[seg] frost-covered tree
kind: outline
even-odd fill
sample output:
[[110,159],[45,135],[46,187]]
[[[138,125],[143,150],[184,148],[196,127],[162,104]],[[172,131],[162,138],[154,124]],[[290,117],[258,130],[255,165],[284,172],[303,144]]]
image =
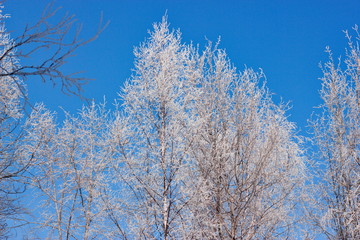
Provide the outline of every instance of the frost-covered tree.
[[131,239],[179,239],[183,230],[183,211],[187,201],[187,197],[183,191],[185,175],[182,173],[188,164],[187,159],[187,149],[183,139],[183,135],[189,122],[185,115],[185,108],[187,99],[185,91],[184,82],[194,74],[191,70],[192,63],[189,56],[190,52],[189,48],[180,42],[180,33],[169,30],[165,16],[162,22],[154,25],[154,30],[147,41],[135,50],[135,70],[134,74],[123,89],[122,97],[124,102],[124,110],[128,123],[127,128],[132,130],[128,135],[128,146],[118,146],[124,162],[118,167],[123,172],[118,175],[120,181],[125,182],[128,195],[127,203],[122,203],[123,208],[127,213],[127,227]]
[[33,161],[32,169],[28,174],[29,178],[28,183],[32,188],[32,194],[34,198],[33,209],[41,214],[29,223],[35,223],[34,229],[38,229],[33,233],[47,233],[49,239],[85,239],[104,238],[110,234],[110,228],[107,221],[108,211],[107,207],[108,195],[111,191],[110,184],[113,177],[111,169],[113,165],[111,161],[112,151],[108,144],[110,135],[109,131],[111,118],[103,105],[93,104],[89,107],[84,107],[77,116],[67,116],[62,125],[57,125],[53,115],[41,105],[34,110],[27,122],[27,143],[22,151],[32,155]]
[[296,214],[300,191],[304,183],[304,164],[301,151],[294,131],[296,127],[285,118],[285,106],[278,106],[273,103],[265,87],[259,86],[262,74],[248,69],[239,74],[231,65],[224,51],[209,45],[201,55],[196,48],[181,44],[179,32],[170,32],[165,17],[161,23],[154,25],[154,30],[149,39],[136,50],[135,73],[126,85],[122,95],[127,126],[126,140],[122,139],[117,146],[119,163],[118,168],[122,192],[127,192],[128,198],[120,200],[118,208],[127,212],[125,232],[129,233],[130,238],[145,239],[151,238],[162,239],[272,239],[290,236],[294,233],[297,219]]
[[323,71],[321,96],[324,102],[322,106],[323,114],[312,121],[313,128],[315,133],[314,138],[318,151],[318,156],[323,166],[320,170],[321,174],[319,182],[319,191],[321,194],[318,203],[322,212],[317,216],[313,215],[312,218],[316,224],[329,239],[360,239],[360,117],[360,54],[359,43],[360,37],[357,26],[354,29],[356,34],[354,39],[346,32],[348,40],[348,47],[344,61],[335,62],[329,49],[327,49],[330,60],[321,67]]
[[33,221],[49,238],[74,239],[106,238],[111,239],[268,239],[291,238],[297,233],[295,227],[298,220],[300,191],[304,183],[304,164],[294,125],[285,118],[286,106],[274,104],[267,89],[261,82],[262,74],[249,69],[239,72],[232,66],[224,51],[209,44],[201,54],[198,48],[181,43],[180,32],[170,30],[165,16],[160,24],[155,24],[149,38],[139,47],[135,49],[135,68],[133,76],[126,83],[121,94],[122,108],[113,115],[97,104],[82,109],[77,117],[69,115],[62,124],[57,124],[54,115],[40,105],[34,110],[26,125],[26,138],[20,152],[25,159],[32,159],[32,170],[27,172],[28,181],[41,204],[41,214]]
[[191,111],[191,119],[195,119],[194,128],[187,130],[193,132],[188,136],[196,136],[189,140],[191,144],[189,155],[193,164],[190,185],[194,194],[189,204],[190,212],[186,239],[277,239],[295,236],[295,228],[299,219],[295,217],[300,190],[304,183],[304,164],[294,125],[285,118],[285,106],[277,106],[271,100],[270,95],[264,86],[260,86],[261,73],[257,73],[250,69],[246,69],[242,72],[238,73],[227,58],[225,51],[210,45],[205,50],[198,60],[200,75],[192,85],[198,96]]
[[[25,87],[22,79],[15,75],[10,75],[6,76],[0,76],[0,190],[0,236],[3,236],[7,230],[5,221],[18,212],[19,208],[15,205],[13,197],[15,193],[23,190],[15,186],[12,180],[27,166],[21,166],[19,165],[16,151],[20,143],[19,139],[22,137],[18,134],[16,134],[16,130],[23,115],[24,97],[26,95],[25,91]],[[18,60],[14,55],[14,51],[11,47],[15,44],[5,29],[4,21],[8,16],[3,14],[1,8],[0,10],[0,74],[11,72],[18,67]]]

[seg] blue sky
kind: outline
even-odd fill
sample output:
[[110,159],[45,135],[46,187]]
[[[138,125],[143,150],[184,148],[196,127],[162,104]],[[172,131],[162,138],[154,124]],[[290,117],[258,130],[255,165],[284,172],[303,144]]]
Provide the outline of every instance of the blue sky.
[[[57,0],[54,5],[63,7],[59,15],[69,12],[76,15],[78,22],[83,24],[83,39],[92,35],[96,30],[102,11],[105,21],[110,20],[110,24],[97,40],[80,49],[64,70],[68,72],[82,70],[84,77],[96,79],[84,87],[84,96],[101,102],[104,96],[110,104],[113,100],[126,79],[130,77],[134,59],[133,48],[141,43],[148,35],[147,31],[152,28],[152,23],[161,21],[162,17],[167,11],[170,27],[181,30],[183,42],[205,45],[207,39],[215,41],[221,36],[221,48],[225,48],[230,58],[239,71],[243,70],[245,65],[255,69],[262,68],[267,78],[267,86],[274,94],[275,101],[282,100],[291,102],[292,108],[288,113],[290,120],[296,122],[303,132],[314,107],[322,103],[318,94],[321,87],[319,63],[327,61],[327,55],[324,51],[326,46],[330,46],[335,56],[344,55],[346,40],[342,30],[350,29],[356,24],[360,24],[360,0],[303,0],[299,1],[287,0],[223,0],[219,1],[211,0],[117,0]],[[40,16],[45,6],[52,1],[38,0],[7,0],[4,11],[13,17],[7,21],[7,27],[14,37],[19,35],[26,25],[35,23]],[[62,95],[59,86],[54,88],[49,84],[42,84],[40,79],[30,79],[27,84],[29,88],[29,96],[32,102],[43,101],[51,110],[60,111],[59,106],[73,113],[84,104],[78,97]]]

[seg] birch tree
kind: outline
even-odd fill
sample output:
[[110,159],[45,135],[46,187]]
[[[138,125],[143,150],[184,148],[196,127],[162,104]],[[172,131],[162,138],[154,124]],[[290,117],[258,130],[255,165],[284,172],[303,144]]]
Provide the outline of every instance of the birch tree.
[[128,147],[122,151],[125,163],[121,181],[126,181],[129,196],[128,203],[124,207],[128,212],[128,227],[131,238],[140,239],[174,239],[179,238],[181,231],[183,209],[187,202],[187,198],[182,191],[184,176],[182,172],[187,164],[186,158],[187,150],[183,143],[182,136],[187,124],[184,113],[184,109],[186,98],[184,94],[183,83],[191,74],[189,70],[191,64],[189,58],[189,48],[180,42],[180,32],[170,31],[165,16],[162,22],[154,25],[154,30],[147,41],[135,50],[135,72],[124,88],[122,96],[124,103],[124,110],[129,122],[128,128],[132,130],[128,137],[129,141]]
[[318,203],[322,211],[322,215],[315,217],[315,222],[322,232],[330,239],[358,239],[360,235],[360,163],[360,58],[359,42],[360,37],[357,26],[355,26],[355,40],[346,31],[346,36],[348,40],[348,46],[343,63],[340,58],[337,64],[333,57],[331,52],[328,47],[329,61],[322,65],[323,74],[322,81],[322,89],[320,93],[324,103],[321,107],[323,111],[322,115],[317,117],[312,123],[315,133],[314,137],[318,150],[318,157],[322,162],[324,166],[320,169],[321,177],[319,188],[321,197]]
[[277,105],[272,102],[270,94],[261,80],[265,76],[250,69],[239,72],[232,66],[224,51],[209,44],[201,54],[198,48],[181,43],[180,32],[170,30],[165,16],[161,23],[155,24],[149,38],[139,47],[135,49],[135,69],[120,95],[123,103],[121,111],[117,110],[114,117],[104,108],[95,104],[82,110],[77,118],[69,115],[62,125],[56,124],[53,114],[41,107],[33,113],[27,124],[27,143],[22,151],[33,158],[34,170],[30,172],[29,181],[44,204],[40,221],[36,221],[40,229],[49,233],[48,238],[70,239],[108,238],[113,239],[267,239],[290,238],[297,234],[296,229],[299,199],[304,182],[305,169],[303,156],[295,130],[295,125],[285,118],[286,105]]
[[53,115],[40,104],[27,121],[27,144],[24,151],[33,156],[34,165],[29,175],[28,184],[34,187],[32,191],[35,201],[41,201],[42,205],[33,204],[41,209],[40,214],[34,221],[34,228],[41,232],[46,232],[49,239],[84,239],[105,238],[112,230],[106,225],[107,213],[105,202],[107,195],[111,190],[109,184],[112,178],[111,171],[112,164],[111,159],[112,152],[108,145],[110,117],[104,106],[93,104],[89,107],[84,107],[78,117],[68,115],[62,125],[57,125]]
[[295,236],[297,199],[304,182],[305,167],[294,124],[289,122],[285,116],[286,106],[278,106],[273,103],[265,87],[260,85],[261,73],[256,73],[250,68],[239,74],[228,60],[224,51],[209,45],[201,55],[198,49],[181,44],[179,33],[170,32],[165,18],[162,23],[154,25],[154,30],[148,40],[136,50],[135,73],[125,87],[123,97],[129,132],[127,143],[117,144],[123,162],[118,167],[121,181],[125,182],[130,197],[121,203],[122,209],[128,210],[128,228],[131,238],[149,239],[237,239],[271,239]]
[[264,74],[257,73],[250,69],[246,69],[242,72],[238,73],[227,58],[225,51],[214,47],[210,44],[203,53],[199,60],[199,64],[201,77],[197,79],[197,83],[193,84],[199,94],[192,112],[193,118],[197,119],[196,127],[190,130],[196,138],[192,140],[190,156],[195,164],[191,179],[195,181],[191,184],[196,192],[191,200],[190,223],[187,239],[275,239],[291,237],[299,219],[294,218],[297,201],[299,197],[300,190],[304,183],[304,171],[305,167],[298,140],[295,134],[295,126],[285,118],[285,106],[276,106],[271,100],[270,95],[264,86],[259,83]]

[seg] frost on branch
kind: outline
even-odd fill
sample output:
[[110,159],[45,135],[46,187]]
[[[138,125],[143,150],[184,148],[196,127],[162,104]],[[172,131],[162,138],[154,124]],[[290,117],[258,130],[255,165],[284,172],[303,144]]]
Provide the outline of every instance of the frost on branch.
[[20,212],[20,207],[15,204],[14,199],[14,194],[23,191],[23,187],[16,187],[11,179],[17,176],[24,168],[17,163],[18,155],[16,151],[20,144],[19,139],[20,137],[16,130],[23,115],[24,99],[26,96],[26,90],[23,82],[18,76],[3,75],[10,72],[19,67],[18,59],[15,55],[14,42],[6,31],[4,21],[8,16],[3,14],[0,9],[0,55],[2,56],[0,59],[0,83],[0,187],[1,191],[0,196],[0,236],[5,236],[8,230],[6,221],[16,214]]
[[84,107],[77,116],[68,115],[62,124],[56,124],[54,114],[50,112],[41,105],[37,106],[27,122],[27,139],[26,152],[33,157],[34,165],[27,181],[36,196],[41,200],[40,210],[41,215],[28,223],[34,224],[33,234],[44,232],[52,239],[82,239],[105,238],[111,234],[111,229],[108,218],[108,193],[112,192],[109,183],[113,177],[111,169],[112,165],[111,159],[112,151],[109,145],[109,133],[111,118],[109,111],[105,110],[105,105],[98,105],[93,103],[90,107]]
[[197,48],[181,43],[179,32],[170,31],[165,17],[161,24],[154,24],[154,31],[150,33],[150,38],[135,51],[136,58],[134,75],[127,83],[122,94],[128,124],[129,134],[127,144],[118,146],[125,164],[121,165],[123,174],[119,174],[126,183],[129,198],[128,202],[122,202],[123,209],[128,209],[127,227],[132,237],[143,239],[149,238],[176,239],[232,239],[241,237],[248,239],[286,237],[295,236],[297,219],[294,215],[301,188],[304,182],[304,165],[298,139],[295,134],[295,126],[285,119],[285,106],[277,106],[271,101],[270,96],[265,87],[259,87],[262,75],[249,69],[239,73],[233,68],[224,51],[209,44],[201,54]]
[[51,238],[66,239],[70,238],[81,239],[101,238],[116,239],[263,239],[293,238],[298,235],[299,216],[305,175],[305,167],[299,139],[295,133],[295,125],[286,119],[286,105],[273,103],[269,93],[262,81],[264,75],[247,68],[239,72],[233,67],[224,50],[209,43],[202,52],[192,45],[181,43],[180,31],[171,31],[165,16],[161,23],[156,24],[148,39],[135,50],[135,69],[120,95],[124,103],[112,114],[102,105],[94,104],[81,110],[77,116],[69,115],[62,124],[57,124],[53,115],[40,104],[27,122],[27,142],[23,151],[33,159],[34,166],[28,177],[28,183],[40,197],[42,213],[33,224]]
[[345,34],[348,40],[348,45],[344,61],[335,62],[329,49],[325,50],[329,53],[329,61],[322,65],[323,74],[321,96],[324,102],[322,106],[323,113],[312,121],[317,146],[319,150],[317,157],[322,160],[324,165],[321,170],[321,180],[319,186],[320,197],[318,203],[320,212],[317,216],[313,216],[314,221],[320,230],[331,239],[358,239],[360,236],[360,201],[359,197],[360,193],[360,94],[360,54],[359,43],[360,37],[357,26],[354,27],[355,35],[353,39],[346,30]]
[[190,144],[189,157],[194,164],[188,186],[192,186],[189,204],[188,226],[191,231],[186,231],[186,238],[205,239],[269,239],[290,237],[299,234],[296,230],[299,218],[294,217],[294,212],[299,210],[295,207],[301,200],[300,193],[304,183],[304,164],[294,124],[287,121],[285,114],[285,106],[276,106],[271,100],[270,95],[260,81],[263,75],[247,68],[242,72],[237,72],[228,59],[224,50],[209,45],[198,59],[201,75],[192,86],[199,95],[194,104],[191,114],[191,119],[196,119],[196,125],[188,130],[193,138],[187,139]]

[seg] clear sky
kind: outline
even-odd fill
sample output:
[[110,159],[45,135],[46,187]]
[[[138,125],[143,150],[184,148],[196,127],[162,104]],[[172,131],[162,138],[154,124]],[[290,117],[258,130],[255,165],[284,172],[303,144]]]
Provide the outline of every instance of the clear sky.
[[[124,0],[57,0],[55,6],[63,6],[60,15],[66,12],[75,14],[79,22],[83,24],[83,38],[88,37],[95,32],[102,12],[105,20],[111,20],[110,24],[97,40],[80,49],[64,71],[84,71],[82,76],[95,79],[84,88],[84,96],[101,101],[105,95],[109,104],[113,101],[126,79],[130,77],[134,59],[133,48],[141,43],[148,35],[147,30],[152,29],[152,22],[159,22],[166,11],[172,28],[181,29],[183,42],[205,45],[207,39],[214,41],[221,35],[221,48],[225,48],[234,65],[241,71],[245,65],[255,69],[262,68],[267,78],[267,86],[274,94],[275,101],[282,100],[291,102],[292,108],[288,113],[290,120],[296,122],[302,131],[306,130],[306,121],[314,110],[321,102],[318,93],[321,87],[319,63],[327,61],[327,55],[324,51],[326,46],[330,46],[335,56],[344,55],[346,40],[342,31],[351,28],[356,24],[360,24],[360,0],[232,0]],[[45,6],[52,1],[38,0],[7,0],[4,11],[13,17],[7,21],[7,27],[14,37],[19,35],[26,25],[35,23],[40,16]],[[51,84],[43,85],[38,78],[28,82],[30,100],[34,101],[43,101],[51,110],[60,111],[59,106],[74,113],[83,103],[79,98],[61,94],[59,87],[52,88]]]

